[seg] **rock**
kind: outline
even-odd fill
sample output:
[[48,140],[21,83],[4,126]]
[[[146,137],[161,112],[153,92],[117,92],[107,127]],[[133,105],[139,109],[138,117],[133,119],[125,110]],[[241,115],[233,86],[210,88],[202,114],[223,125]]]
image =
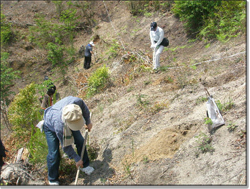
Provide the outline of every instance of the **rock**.
[[1,177],[5,183],[8,183],[8,185],[27,185],[28,182],[30,177],[31,177],[22,167],[22,165],[18,163],[14,163],[16,164],[9,164],[2,167]]

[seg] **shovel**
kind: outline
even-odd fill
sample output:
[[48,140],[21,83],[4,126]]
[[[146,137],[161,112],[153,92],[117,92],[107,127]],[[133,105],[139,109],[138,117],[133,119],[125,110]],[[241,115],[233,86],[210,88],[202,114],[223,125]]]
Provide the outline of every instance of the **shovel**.
[[[85,149],[87,139],[88,135],[88,129],[86,129],[85,133],[84,142],[81,153],[81,159],[82,161],[83,157]],[[80,169],[80,165],[77,170],[76,178],[75,181],[75,185],[77,185],[79,175]]]

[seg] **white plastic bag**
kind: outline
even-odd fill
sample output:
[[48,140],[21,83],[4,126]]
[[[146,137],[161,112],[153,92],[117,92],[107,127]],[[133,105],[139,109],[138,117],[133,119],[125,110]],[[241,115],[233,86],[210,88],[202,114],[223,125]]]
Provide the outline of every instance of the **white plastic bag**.
[[224,125],[225,123],[223,118],[214,100],[210,95],[208,98],[207,104],[206,102],[207,105],[208,115],[210,119],[211,119],[213,123],[210,129],[211,130],[217,127]]
[[44,120],[41,121],[35,126],[40,129],[41,132],[43,132],[43,128]]

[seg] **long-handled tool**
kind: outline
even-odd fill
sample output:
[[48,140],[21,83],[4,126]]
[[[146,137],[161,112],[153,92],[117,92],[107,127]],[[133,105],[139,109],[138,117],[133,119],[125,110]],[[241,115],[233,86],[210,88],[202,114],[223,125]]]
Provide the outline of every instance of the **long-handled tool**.
[[[86,129],[85,133],[84,142],[81,153],[81,159],[82,161],[83,157],[85,149],[87,139],[88,135],[88,129]],[[77,170],[76,178],[75,181],[75,185],[77,185],[79,175],[80,169],[80,165]]]

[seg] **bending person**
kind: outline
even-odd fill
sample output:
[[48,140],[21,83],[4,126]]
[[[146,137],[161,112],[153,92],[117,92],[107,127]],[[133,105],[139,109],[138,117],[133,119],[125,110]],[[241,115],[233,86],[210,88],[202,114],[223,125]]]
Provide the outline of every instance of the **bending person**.
[[156,71],[160,66],[160,55],[162,52],[164,48],[164,47],[161,43],[163,42],[164,36],[164,32],[162,28],[158,27],[156,22],[153,22],[151,23],[150,32],[151,48],[153,48],[153,69]]
[[[61,143],[63,150],[67,155],[70,159],[75,159],[77,169],[80,165],[80,170],[84,172],[89,176],[94,170],[94,168],[89,166],[89,159],[88,154],[86,148],[85,149],[83,159],[81,159],[81,153],[84,141],[84,139],[80,131],[86,123],[86,128],[91,132],[92,124],[90,118],[90,113],[88,108],[82,99],[78,98],[79,97],[68,96],[59,101],[52,106],[47,108],[44,113],[44,123],[43,128],[46,136],[48,147],[47,163],[48,169],[48,179],[50,185],[59,185],[59,170],[60,158],[59,143]],[[75,151],[72,146],[73,142],[76,145],[77,153]]]

